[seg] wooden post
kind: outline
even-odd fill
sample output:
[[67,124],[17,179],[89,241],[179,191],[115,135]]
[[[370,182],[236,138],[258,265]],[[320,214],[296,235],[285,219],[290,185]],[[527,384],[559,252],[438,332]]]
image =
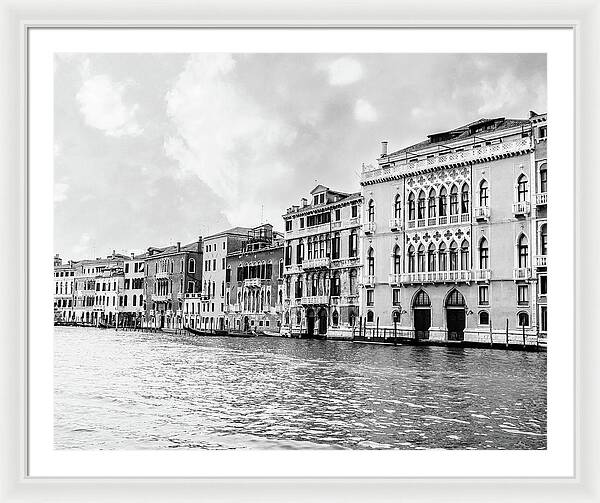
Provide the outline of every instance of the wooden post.
[[506,322],[506,349],[508,349],[509,345],[509,331],[508,333],[509,327],[509,321],[507,317]]
[[375,338],[377,339],[379,336],[379,317],[378,315],[376,322],[376,334]]
[[396,345],[397,343],[397,321],[395,317],[394,320],[394,339],[393,344]]
[[362,333],[362,316],[359,316],[359,338],[361,337]]
[[493,334],[492,321],[490,317],[489,322],[489,327],[490,341],[490,348],[493,348]]
[[523,345],[523,349],[527,348],[526,347],[526,341],[525,330],[525,326],[523,323],[522,327],[522,331]]

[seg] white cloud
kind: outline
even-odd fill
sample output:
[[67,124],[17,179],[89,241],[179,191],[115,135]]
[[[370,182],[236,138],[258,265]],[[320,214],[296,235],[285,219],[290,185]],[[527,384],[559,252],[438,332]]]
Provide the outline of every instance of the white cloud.
[[65,183],[58,183],[58,182],[54,184],[54,202],[56,203],[64,201],[67,197],[67,193],[69,189],[69,185]]
[[348,57],[342,57],[333,61],[328,67],[329,84],[337,86],[346,85],[356,82],[361,79],[363,75],[363,69],[361,64],[355,59]]
[[297,134],[296,130],[284,121],[261,107],[236,84],[236,60],[230,54],[198,54],[190,57],[185,67],[166,97],[168,115],[176,128],[176,134],[166,138],[164,146],[166,154],[178,162],[183,175],[190,172],[201,178],[225,203],[224,212],[232,224],[245,225],[259,220],[261,209],[257,198],[268,200],[268,191],[277,191],[287,180],[288,167],[279,156],[278,149],[293,144]]
[[354,111],[354,115],[356,120],[363,122],[373,122],[377,120],[378,116],[376,109],[365,99],[358,99],[355,104]]
[[494,113],[513,106],[514,104],[522,102],[527,96],[527,88],[522,80],[515,78],[509,73],[505,73],[498,79],[493,81],[487,80],[482,80],[479,88],[480,100],[483,104],[478,108],[478,113],[482,115],[486,115]]
[[81,112],[87,125],[102,130],[106,135],[114,137],[129,136],[138,136],[143,130],[136,121],[136,114],[139,104],[125,104],[124,99],[124,94],[131,83],[115,83],[108,75],[89,75],[89,59],[82,63],[82,73],[84,81],[76,97]]

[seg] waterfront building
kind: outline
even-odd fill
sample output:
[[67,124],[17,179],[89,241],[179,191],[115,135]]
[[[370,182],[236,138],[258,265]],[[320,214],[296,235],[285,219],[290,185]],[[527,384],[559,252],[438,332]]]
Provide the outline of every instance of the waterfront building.
[[183,307],[185,294],[200,292],[202,277],[202,238],[198,237],[198,241],[184,246],[179,242],[175,245],[162,248],[149,247],[145,259],[145,293],[143,297],[145,301],[145,312],[144,325],[159,328],[183,328]]
[[268,223],[249,230],[240,250],[227,253],[225,287],[226,287],[225,310],[227,314],[226,327],[240,331],[251,331],[249,330],[276,332],[280,332],[283,304],[283,234],[273,231],[273,226]]
[[[223,330],[227,329],[226,295],[225,291],[227,254],[241,250],[244,243],[247,239],[250,228],[242,227],[236,227],[204,238],[204,253],[202,263],[202,285],[200,298],[201,302],[201,315],[199,328],[209,330]],[[198,295],[194,296],[188,296],[190,304],[190,309],[197,309]]]
[[285,222],[284,287],[285,304],[283,325],[284,331],[292,335],[306,335],[311,337],[317,334],[333,337],[350,337],[360,313],[358,283],[361,276],[361,265],[359,241],[361,227],[362,197],[360,193],[346,193],[332,190],[319,184],[310,193],[311,200],[302,198],[300,205],[291,206],[283,216]]
[[100,323],[115,324],[118,309],[117,300],[123,285],[123,261],[128,257],[114,252],[105,258],[88,259],[78,262],[75,269],[74,282],[75,293],[74,304],[75,321],[83,323],[90,323],[96,325]]
[[132,253],[131,256],[125,259],[123,265],[123,289],[118,301],[118,317],[119,315],[118,325],[124,327],[139,327],[143,326],[145,319],[144,301],[145,285],[145,262],[147,255],[146,253],[136,255]]
[[54,281],[55,285],[54,300],[54,322],[71,322],[74,318],[74,285],[75,265],[71,260],[64,264],[62,260],[58,254],[54,256]]
[[528,119],[488,118],[428,135],[426,140],[390,153],[385,141],[376,166],[363,166],[361,184],[364,201],[363,230],[361,244],[364,261],[361,295],[362,321],[368,327],[395,328],[429,340],[503,341],[505,336],[537,336],[545,326],[545,311],[536,307],[541,294],[546,261],[546,116],[531,112]]

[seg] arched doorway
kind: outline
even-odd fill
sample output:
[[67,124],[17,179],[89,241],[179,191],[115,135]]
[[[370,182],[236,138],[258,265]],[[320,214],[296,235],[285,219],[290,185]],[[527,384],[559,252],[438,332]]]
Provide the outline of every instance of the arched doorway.
[[244,332],[247,332],[249,329],[249,320],[248,316],[245,316],[244,319]]
[[307,333],[309,337],[313,336],[314,334],[315,320],[315,314],[313,309],[309,308],[306,312],[307,328]]
[[448,340],[455,341],[460,341],[464,340],[464,331],[466,324],[465,301],[463,295],[458,290],[454,289],[449,294],[446,299],[446,315],[448,336]]
[[327,311],[324,307],[319,310],[318,317],[319,319],[318,332],[321,336],[322,335],[326,334],[327,330]]
[[429,329],[431,325],[431,303],[428,295],[425,291],[420,290],[415,297],[413,303],[413,315],[414,323],[415,339],[429,339]]

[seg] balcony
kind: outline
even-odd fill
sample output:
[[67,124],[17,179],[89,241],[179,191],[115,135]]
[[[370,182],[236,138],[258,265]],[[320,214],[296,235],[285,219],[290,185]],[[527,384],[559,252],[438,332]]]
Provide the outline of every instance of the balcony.
[[358,257],[349,257],[351,258],[337,259],[332,259],[331,262],[331,266],[332,268],[355,267],[360,265],[360,261]]
[[307,260],[302,261],[302,268],[306,270],[307,269],[315,269],[328,268],[330,265],[330,258],[326,257],[318,258]]
[[394,232],[398,232],[403,230],[403,226],[402,219],[398,218],[392,218],[389,223],[390,229],[390,230]]
[[169,278],[169,273],[165,271],[160,271],[162,272],[157,272],[155,275],[156,280],[160,279],[164,279]]
[[453,271],[438,271],[418,272],[406,273],[401,275],[401,283],[425,283],[448,282],[452,283],[463,282],[472,282],[474,277],[473,271],[469,270],[457,270]]
[[483,206],[481,207],[475,207],[474,210],[474,216],[476,220],[488,221],[490,217],[490,207],[488,206]]
[[531,279],[532,274],[531,273],[531,268],[515,268],[513,271],[513,279],[516,281],[524,280],[528,280]]
[[367,275],[363,277],[363,285],[366,286],[374,286],[375,284],[375,276],[373,275]]
[[259,278],[253,278],[251,279],[245,279],[244,282],[244,287],[251,288],[257,288],[261,287],[263,281]]
[[542,206],[547,205],[547,192],[542,192],[544,193],[537,193],[536,196],[536,205],[538,206]]
[[473,270],[473,279],[476,281],[489,281],[491,278],[491,270],[489,269],[477,269]]
[[402,281],[402,275],[400,274],[391,274],[389,275],[389,279],[388,281],[390,285],[401,285]]
[[366,222],[364,223],[363,224],[363,231],[365,235],[370,235],[374,234],[376,229],[376,225],[375,222]]
[[329,304],[329,297],[326,295],[319,295],[315,296],[310,296],[302,297],[301,300],[301,304],[306,305],[325,305]]
[[157,302],[162,302],[166,301],[171,300],[171,295],[165,294],[152,294],[151,296],[151,300]]
[[[185,299],[202,299],[206,296],[199,292],[195,293],[186,293],[185,295]],[[178,298],[180,298],[181,292],[179,295],[178,293]]]
[[303,271],[302,266],[301,264],[291,264],[293,265],[289,265],[285,266],[285,274],[297,274],[302,272]]
[[513,214],[516,216],[527,216],[530,212],[530,203],[527,201],[520,201],[522,202],[517,202],[513,203]]
[[538,268],[543,268],[547,267],[547,256],[545,255],[536,255],[535,258],[535,267]]

